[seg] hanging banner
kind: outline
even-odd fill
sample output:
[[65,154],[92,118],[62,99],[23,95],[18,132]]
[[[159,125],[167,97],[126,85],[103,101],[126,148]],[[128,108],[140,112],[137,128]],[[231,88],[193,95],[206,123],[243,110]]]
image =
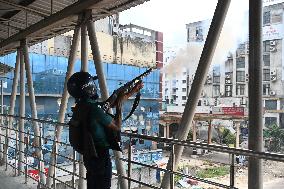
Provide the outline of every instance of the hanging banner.
[[283,37],[283,33],[284,31],[283,26],[284,28],[283,24],[272,24],[274,25],[264,26],[263,29],[263,41],[269,40],[282,39]]

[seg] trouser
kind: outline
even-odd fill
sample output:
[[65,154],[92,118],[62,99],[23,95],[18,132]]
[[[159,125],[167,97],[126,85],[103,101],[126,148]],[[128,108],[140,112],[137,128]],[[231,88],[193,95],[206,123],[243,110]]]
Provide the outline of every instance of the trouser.
[[101,150],[97,150],[98,156],[99,157],[85,158],[84,156],[84,164],[86,168],[87,172],[86,174],[87,182],[87,189],[110,189],[111,185],[112,169],[112,164],[110,159],[109,150],[107,149],[103,149]]

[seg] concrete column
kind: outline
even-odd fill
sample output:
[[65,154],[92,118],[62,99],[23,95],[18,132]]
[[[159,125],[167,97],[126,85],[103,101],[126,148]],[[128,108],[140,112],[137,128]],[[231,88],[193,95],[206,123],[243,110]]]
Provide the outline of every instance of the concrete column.
[[[88,72],[88,46],[87,29],[85,24],[82,24],[81,27],[81,71]],[[84,164],[82,163],[79,163],[79,175],[85,178],[86,176],[86,170]],[[85,189],[87,185],[86,182],[86,180],[82,178],[79,178],[79,189]],[[83,155],[80,154],[79,157],[79,159],[83,162]]]
[[207,143],[210,144],[212,143],[212,122],[210,119],[208,122],[208,139]]
[[[18,82],[19,73],[20,61],[20,54],[19,49],[17,49],[16,64],[15,62],[14,76],[13,80],[12,89],[10,100],[9,116],[10,115],[14,115],[14,111],[16,98]],[[4,162],[7,163],[8,145],[9,145],[10,137],[10,130],[12,127],[13,118],[11,117],[9,117],[8,120],[8,128],[6,131],[6,140],[4,148],[4,153],[6,154],[4,157]]]
[[168,122],[166,125],[166,138],[170,138],[170,128]]
[[[262,113],[263,109],[262,96],[262,45],[262,0],[249,0],[249,64],[249,133],[248,146],[249,150],[252,150],[258,152],[263,152],[263,126]],[[248,189],[263,189],[263,178],[262,161],[263,160],[251,157],[250,156],[248,166]]]
[[[35,98],[34,90],[33,85],[32,75],[30,65],[28,49],[27,42],[28,41],[25,40],[21,41],[23,49],[23,54],[25,62],[26,75],[28,87],[29,97],[30,101],[30,105],[32,113],[32,118],[37,119],[37,112]],[[35,136],[34,141],[33,141],[38,148],[36,148],[36,155],[37,157],[40,161],[41,167],[44,168],[43,156],[40,144],[40,139],[41,141],[40,135],[40,131],[38,122],[34,121],[33,122],[33,128]],[[46,179],[44,172],[42,173],[40,173],[40,182],[45,185]]]
[[85,24],[82,24],[81,29],[81,70],[87,72],[88,70],[88,46],[87,29]]
[[[192,124],[192,133],[193,137],[192,141],[195,142],[197,141],[197,130],[196,125],[197,121],[193,121]],[[197,150],[194,146],[193,150],[192,155],[197,155]]]
[[[25,69],[23,53],[23,49],[21,46],[20,53],[20,99],[19,116],[21,117],[25,117]],[[18,136],[19,142],[19,152],[18,171],[18,175],[21,175],[24,170],[24,164],[21,162],[24,162],[24,123],[24,119],[20,119],[19,122],[19,132]]]
[[235,148],[239,148],[240,144],[240,141],[239,143],[240,140],[240,136],[239,138],[240,134],[240,122],[239,121],[235,121],[236,136]]
[[[208,34],[205,43],[194,78],[190,92],[188,98],[183,115],[181,119],[180,127],[177,133],[177,139],[181,140],[185,140],[189,132],[191,122],[192,122],[197,104],[200,97],[201,92],[206,79],[207,75],[214,53],[223,25],[226,16],[231,0],[222,1],[224,0],[219,0],[214,14]],[[175,151],[175,166],[173,167],[178,167],[177,164],[180,160],[181,155],[184,148],[183,146],[176,146]],[[170,181],[170,173],[165,173],[161,186],[164,189],[168,189],[170,184],[169,179]],[[167,169],[170,169],[170,163],[167,164]]]
[[196,131],[197,133],[196,125],[196,121],[193,121],[192,126],[193,142],[196,142],[197,138],[197,134]]
[[[90,20],[87,24],[88,34],[89,32],[89,38],[91,46],[93,57],[94,62],[99,83],[99,85],[101,92],[102,96],[102,100],[106,100],[109,96],[105,77],[103,69],[103,65],[101,59],[100,53],[96,36],[95,27],[94,23]],[[117,171],[117,173],[123,176],[127,177],[126,171],[124,167],[123,162],[119,159],[122,158],[122,153],[117,151],[112,151],[114,152],[115,160]],[[119,182],[121,189],[127,189],[128,187],[128,183],[126,179],[121,179],[121,181]]]
[[[76,26],[74,33],[68,61],[68,65],[64,84],[64,88],[61,101],[58,119],[58,122],[63,123],[64,123],[65,116],[69,95],[67,89],[67,82],[68,80],[71,76],[73,72],[75,60],[76,60],[76,54],[78,47],[80,32],[80,27]],[[56,164],[56,154],[58,149],[57,145],[58,146],[56,142],[54,142],[53,145],[52,151],[52,155],[50,159],[50,163],[48,173],[47,184],[45,184],[49,187],[51,187],[54,173],[56,168],[52,165]],[[62,126],[56,126],[54,141],[60,141],[60,138],[62,130]]]

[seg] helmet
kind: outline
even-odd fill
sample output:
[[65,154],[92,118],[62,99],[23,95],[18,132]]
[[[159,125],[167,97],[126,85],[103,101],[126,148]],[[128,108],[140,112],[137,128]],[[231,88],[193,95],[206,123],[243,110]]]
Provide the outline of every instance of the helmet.
[[67,89],[70,95],[75,98],[77,99],[80,98],[94,98],[94,99],[98,98],[97,89],[97,85],[96,87],[95,81],[97,78],[97,76],[94,77],[92,76],[87,72],[76,72],[70,77],[67,83]]

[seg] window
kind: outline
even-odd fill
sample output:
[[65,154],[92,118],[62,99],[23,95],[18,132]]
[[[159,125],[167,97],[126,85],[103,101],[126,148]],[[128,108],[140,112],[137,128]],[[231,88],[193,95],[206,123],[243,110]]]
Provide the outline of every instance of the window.
[[182,100],[186,100],[186,96],[182,96]]
[[239,82],[245,82],[245,71],[237,71],[236,74],[236,81]]
[[213,85],[213,96],[219,96],[220,94],[220,85]]
[[269,95],[270,89],[270,84],[263,84],[263,95]]
[[243,84],[237,84],[236,87],[236,95],[245,95],[245,85]]
[[265,109],[268,110],[277,110],[277,100],[266,100],[265,103]]
[[231,97],[232,95],[232,86],[230,85],[226,85],[225,88],[225,96],[227,97]]
[[200,101],[199,99],[198,104],[197,106],[201,106],[201,99]]
[[239,57],[237,58],[236,59],[236,68],[245,68],[245,57]]
[[266,126],[270,126],[277,123],[277,118],[275,117],[265,117],[265,124]]
[[186,92],[186,88],[182,88],[182,92]]
[[270,81],[270,69],[263,69],[263,81]]
[[182,83],[186,83],[186,80],[182,80]]
[[270,20],[271,16],[270,11],[266,11],[268,12],[264,12],[263,15],[263,25],[265,25],[270,24]]
[[213,76],[213,83],[220,83],[220,76]]
[[203,31],[201,27],[199,26],[200,27],[196,27],[196,40],[199,41],[203,41]]
[[270,66],[270,54],[264,54],[263,56],[263,60],[264,66]]
[[271,23],[282,23],[282,11],[280,10],[276,12],[274,12],[271,16]]
[[270,41],[268,40],[266,41],[264,41],[263,44],[263,52],[268,52],[269,54],[270,50]]

